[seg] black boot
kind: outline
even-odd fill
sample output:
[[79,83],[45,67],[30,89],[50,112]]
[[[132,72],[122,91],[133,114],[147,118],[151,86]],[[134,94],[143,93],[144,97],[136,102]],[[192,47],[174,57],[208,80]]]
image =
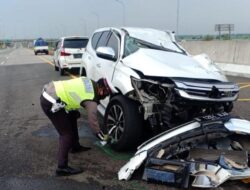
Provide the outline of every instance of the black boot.
[[68,166],[64,167],[58,167],[56,170],[56,176],[65,176],[78,174],[83,172],[83,170],[79,168],[72,168]]

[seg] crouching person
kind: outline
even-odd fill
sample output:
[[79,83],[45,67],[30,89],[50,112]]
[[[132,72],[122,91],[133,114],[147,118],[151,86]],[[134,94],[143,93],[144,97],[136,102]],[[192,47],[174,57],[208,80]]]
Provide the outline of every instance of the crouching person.
[[60,176],[76,174],[83,172],[83,170],[79,168],[73,168],[68,165],[68,153],[70,152],[75,153],[89,150],[91,148],[87,147],[81,146],[79,142],[79,137],[78,133],[77,120],[80,116],[78,109],[81,107],[86,108],[89,125],[96,136],[98,138],[102,141],[106,141],[106,136],[101,132],[97,118],[97,105],[99,101],[109,96],[112,92],[110,86],[105,78],[100,79],[96,82],[84,77],[62,81],[53,81],[45,85],[42,94],[40,98],[40,103],[43,110],[46,115],[51,121],[56,129],[59,135],[58,162],[58,166],[56,170],[56,175]]

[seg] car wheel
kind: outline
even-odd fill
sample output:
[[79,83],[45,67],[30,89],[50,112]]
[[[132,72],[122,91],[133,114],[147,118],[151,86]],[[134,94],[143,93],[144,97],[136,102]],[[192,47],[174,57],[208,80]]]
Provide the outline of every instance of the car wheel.
[[64,69],[59,66],[59,71],[61,76],[65,75],[64,74]]
[[109,142],[112,148],[116,150],[126,150],[137,147],[141,141],[142,135],[142,129],[143,115],[139,113],[138,103],[123,96],[119,95],[112,98],[106,110],[104,118],[104,126],[105,130],[109,133]]
[[81,72],[80,75],[83,76],[87,76],[86,73],[86,72],[85,68],[82,68],[82,71],[80,67]]
[[59,67],[57,66],[55,62],[54,61],[54,65],[55,71],[59,71]]
[[55,71],[59,71],[59,70],[58,66],[54,65],[55,69]]
[[33,52],[35,53],[36,56],[37,54],[37,52]]

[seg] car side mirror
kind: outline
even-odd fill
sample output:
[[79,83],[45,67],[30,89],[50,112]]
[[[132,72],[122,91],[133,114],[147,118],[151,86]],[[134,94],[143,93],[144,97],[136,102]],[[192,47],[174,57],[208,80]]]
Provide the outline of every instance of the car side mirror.
[[113,49],[114,48],[108,47],[98,47],[96,51],[96,55],[101,58],[114,61],[116,60],[115,53]]

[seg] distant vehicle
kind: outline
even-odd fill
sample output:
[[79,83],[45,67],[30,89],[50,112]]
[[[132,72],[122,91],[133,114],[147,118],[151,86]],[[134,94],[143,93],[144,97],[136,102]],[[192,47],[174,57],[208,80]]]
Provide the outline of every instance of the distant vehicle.
[[36,56],[38,53],[44,53],[48,55],[49,52],[48,47],[48,42],[47,42],[41,38],[36,39],[38,40],[34,40],[34,52]]
[[60,75],[64,75],[65,70],[69,70],[75,68],[80,68],[82,65],[82,56],[85,51],[85,48],[88,42],[88,37],[75,36],[71,36],[69,37],[63,37],[56,43],[56,47],[55,47],[53,59],[56,71],[60,71]]
[[228,81],[219,68],[204,54],[192,56],[177,43],[173,32],[169,31],[163,31],[147,28],[134,28],[130,27],[118,28],[102,28],[95,31],[89,41],[83,56],[83,67],[88,77],[94,80],[97,80],[102,77],[106,77],[118,91],[110,97],[101,101],[98,110],[104,117],[104,127],[110,135],[110,142],[112,147],[118,150],[134,147],[139,143],[146,131],[151,131],[152,135],[169,129],[177,125],[190,121],[195,117],[226,112],[230,112],[233,107],[233,102],[237,99],[239,92],[239,88],[237,84]]

